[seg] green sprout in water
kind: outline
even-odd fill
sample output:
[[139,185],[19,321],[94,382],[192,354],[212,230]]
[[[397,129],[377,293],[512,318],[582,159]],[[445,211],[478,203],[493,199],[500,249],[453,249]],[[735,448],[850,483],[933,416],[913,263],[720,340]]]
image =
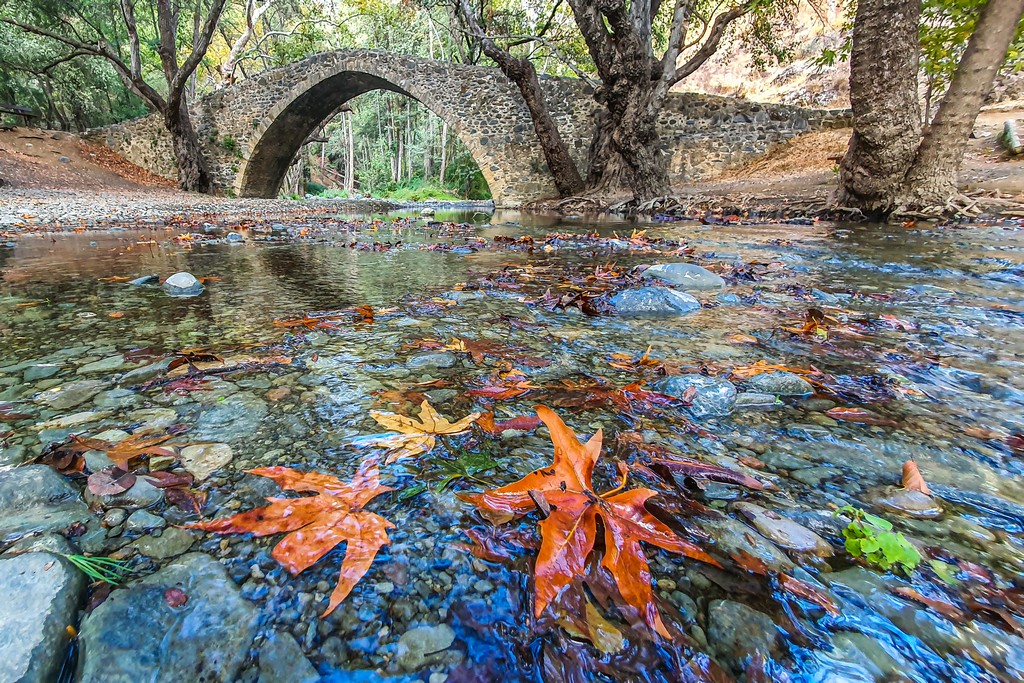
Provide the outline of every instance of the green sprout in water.
[[[437,484],[429,488],[436,494],[440,494],[454,482],[461,479],[468,479],[487,486],[493,486],[491,482],[477,476],[496,467],[498,463],[494,460],[489,448],[476,452],[460,448],[452,448],[455,459],[437,458],[432,461],[433,468],[442,475]],[[399,499],[404,500],[414,497],[429,489],[425,484],[419,483],[404,489],[399,495]]]
[[100,581],[115,585],[123,581],[132,570],[125,563],[106,557],[93,557],[75,554],[63,555],[77,568],[88,576],[94,581]]
[[853,557],[862,558],[868,564],[884,570],[899,568],[909,575],[923,559],[915,547],[899,532],[893,532],[893,525],[883,518],[873,515],[851,505],[847,505],[835,511],[834,517],[844,513],[851,516],[852,520],[843,531],[846,549]]

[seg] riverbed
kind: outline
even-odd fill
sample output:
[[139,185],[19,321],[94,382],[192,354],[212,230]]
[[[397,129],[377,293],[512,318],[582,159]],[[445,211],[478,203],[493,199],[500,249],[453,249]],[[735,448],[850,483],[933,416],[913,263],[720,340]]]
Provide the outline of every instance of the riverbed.
[[[439,211],[430,219],[411,211],[380,215],[320,214],[283,223],[259,218],[166,228],[128,224],[104,230],[24,233],[0,252],[0,535],[9,553],[29,550],[114,557],[132,570],[119,587],[80,586],[63,610],[78,634],[63,665],[65,680],[189,680],[200,669],[214,680],[324,680],[328,681],[727,680],[859,681],[1018,680],[1024,675],[1020,580],[1024,565],[1024,234],[1017,225],[853,225],[806,221],[751,226],[732,218],[712,224]],[[658,635],[615,599],[607,581],[576,582],[573,600],[533,618],[533,569],[541,510],[495,528],[462,495],[507,484],[551,463],[552,447],[545,428],[479,429],[440,439],[433,450],[391,463],[372,437],[386,431],[370,411],[415,414],[424,399],[449,420],[492,411],[499,424],[549,404],[581,438],[603,430],[605,448],[594,475],[596,491],[615,489],[626,464],[629,488],[649,487],[675,530],[709,552],[722,569],[645,544],[656,606],[673,637]],[[395,526],[365,575],[335,611],[322,618],[346,551],[344,544],[294,576],[270,555],[283,535],[211,534],[188,525],[256,508],[282,491],[250,469],[280,466],[348,479],[370,458],[379,459],[384,491],[365,507]],[[883,516],[919,551],[922,564],[910,573],[871,567],[843,547],[848,505]],[[137,466],[138,481],[122,492],[97,494],[88,476],[111,467],[102,447],[68,452],[76,436],[111,444],[146,436],[167,437]],[[660,479],[639,454],[653,452],[751,477],[761,488],[695,475]],[[203,282],[199,296],[171,297],[159,282],[180,271]],[[901,468],[912,459],[930,487],[930,496],[901,489]],[[600,613],[601,638],[572,618],[582,606]],[[643,267],[671,263],[692,265],[657,278]],[[176,484],[151,485],[146,471],[182,475]],[[620,294],[647,289],[640,314]],[[787,577],[813,589],[812,598],[786,589]],[[67,648],[59,633],[48,645]]]

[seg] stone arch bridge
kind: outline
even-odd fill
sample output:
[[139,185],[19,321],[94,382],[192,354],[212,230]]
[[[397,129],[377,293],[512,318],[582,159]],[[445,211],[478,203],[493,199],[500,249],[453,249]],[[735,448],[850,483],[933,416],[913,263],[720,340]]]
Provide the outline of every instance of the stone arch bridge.
[[[276,197],[286,170],[307,137],[351,99],[372,90],[388,90],[414,98],[444,120],[469,150],[489,185],[496,204],[506,207],[557,194],[519,90],[496,68],[449,63],[370,50],[324,52],[262,73],[201,98],[193,107],[194,120],[220,191],[240,196]],[[669,155],[672,178],[683,181],[701,180],[767,152],[771,146],[807,131],[849,125],[848,113],[693,94],[672,94],[660,121],[664,150]],[[171,179],[177,176],[170,141],[158,116],[153,115],[92,132],[90,136],[101,140],[138,165]],[[580,168],[585,169],[596,104],[586,83],[578,79],[544,78],[542,82],[550,109]]]

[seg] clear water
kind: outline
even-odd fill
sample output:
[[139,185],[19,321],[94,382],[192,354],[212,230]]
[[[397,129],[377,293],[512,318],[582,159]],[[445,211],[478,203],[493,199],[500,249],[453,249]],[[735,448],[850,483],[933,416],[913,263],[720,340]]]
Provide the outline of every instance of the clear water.
[[[368,410],[411,410],[423,391],[448,418],[493,407],[500,418],[530,413],[533,404],[566,397],[553,388],[489,405],[463,393],[488,382],[502,359],[458,353],[452,367],[434,367],[422,357],[438,352],[422,340],[485,340],[516,349],[510,360],[538,385],[557,388],[564,379],[602,378],[617,388],[643,377],[608,365],[612,353],[657,357],[681,371],[721,375],[762,360],[830,374],[838,391],[697,421],[711,436],[688,432],[684,411],[670,410],[653,417],[623,415],[611,406],[559,410],[580,435],[604,427],[607,447],[597,490],[614,487],[615,433],[633,430],[681,455],[747,472],[775,485],[760,494],[713,482],[691,496],[740,524],[746,520],[730,506],[741,499],[775,510],[824,536],[837,551],[828,559],[793,556],[798,577],[819,585],[843,607],[838,618],[772,590],[768,581],[735,569],[719,572],[647,546],[662,613],[682,634],[672,642],[654,640],[611,607],[604,614],[624,634],[626,646],[619,654],[602,654],[548,617],[532,620],[531,550],[513,548],[507,561],[474,558],[464,530],[490,528],[456,493],[482,488],[466,478],[439,494],[432,490],[444,475],[437,463],[456,455],[444,446],[427,456],[386,466],[384,481],[397,489],[369,505],[398,526],[364,579],[331,617],[319,619],[338,574],[342,546],[298,577],[288,576],[268,554],[279,537],[202,536],[195,546],[223,561],[262,614],[261,628],[291,631],[321,673],[341,682],[371,668],[412,681],[446,673],[450,680],[685,680],[715,654],[726,669],[764,636],[707,615],[720,599],[741,602],[768,615],[779,627],[768,667],[770,680],[1018,680],[1024,671],[1024,642],[1005,621],[976,611],[960,624],[891,591],[903,584],[928,595],[935,578],[921,572],[912,580],[862,569],[846,554],[831,510],[848,503],[883,513],[931,556],[988,567],[1004,589],[1024,570],[1024,481],[1010,435],[1024,431],[1024,237],[1016,226],[941,228],[930,226],[648,224],[521,215],[440,213],[438,221],[475,222],[476,228],[433,226],[413,218],[341,216],[290,227],[293,239],[269,240],[269,226],[245,226],[246,244],[185,244],[171,240],[182,228],[27,235],[0,254],[0,408],[32,417],[0,424],[0,452],[29,457],[70,434],[146,428],[154,409],[174,410],[173,422],[189,428],[169,443],[228,441],[235,459],[198,488],[209,493],[205,518],[256,506],[275,489],[243,470],[274,464],[349,477],[369,452],[352,441],[381,431]],[[624,268],[667,261],[690,261],[724,272],[728,282],[723,292],[696,292],[705,309],[681,318],[650,320],[547,310],[533,303],[565,273],[580,277],[610,262]],[[230,361],[287,357],[292,362],[211,376],[204,390],[171,392],[163,385],[119,384],[122,374],[184,347],[204,347]],[[538,434],[453,443],[488,452],[498,465],[478,476],[497,486],[551,461],[550,443]],[[915,458],[943,509],[937,519],[915,519],[877,507],[908,458]],[[455,642],[416,672],[401,671],[398,639],[411,628],[444,623],[454,629]],[[183,271],[210,278],[201,297],[182,298],[108,279]],[[379,311],[372,325],[343,312],[338,330],[281,329],[273,320],[368,305]],[[71,409],[53,410],[33,400],[40,392],[83,379],[109,380],[98,394]],[[808,308],[853,321],[826,339],[780,329],[800,325]],[[835,406],[867,408],[887,421],[876,426],[833,420],[823,412]],[[629,236],[635,228],[671,242],[643,248],[591,237]],[[720,532],[697,516],[693,522],[710,531],[709,550],[728,560]],[[95,413],[70,428],[38,426],[78,412]],[[531,535],[538,519],[532,516],[497,533]],[[495,243],[494,237],[534,236],[534,249]],[[112,553],[133,536],[97,540],[94,552]],[[24,380],[28,367],[54,363],[56,374]],[[452,290],[478,288],[484,296],[451,304]],[[173,523],[195,521],[195,514],[157,507]],[[420,484],[429,490],[404,498],[398,493]],[[88,364],[121,356],[108,370]],[[141,558],[140,571],[161,564]],[[729,337],[756,336],[757,345]]]

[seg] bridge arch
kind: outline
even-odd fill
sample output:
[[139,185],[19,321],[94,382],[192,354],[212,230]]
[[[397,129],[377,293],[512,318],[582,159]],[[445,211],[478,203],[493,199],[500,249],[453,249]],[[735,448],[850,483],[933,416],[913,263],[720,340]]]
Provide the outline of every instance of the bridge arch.
[[496,80],[494,70],[376,52],[319,54],[287,69],[305,75],[298,82],[283,76],[278,83],[293,83],[258,117],[254,118],[235,178],[235,192],[242,197],[277,197],[285,173],[305,139],[349,100],[374,90],[385,90],[411,97],[445,121],[470,152],[488,184],[495,202],[502,205],[516,204],[529,197],[554,195],[555,189],[537,145],[527,111],[507,84]]

